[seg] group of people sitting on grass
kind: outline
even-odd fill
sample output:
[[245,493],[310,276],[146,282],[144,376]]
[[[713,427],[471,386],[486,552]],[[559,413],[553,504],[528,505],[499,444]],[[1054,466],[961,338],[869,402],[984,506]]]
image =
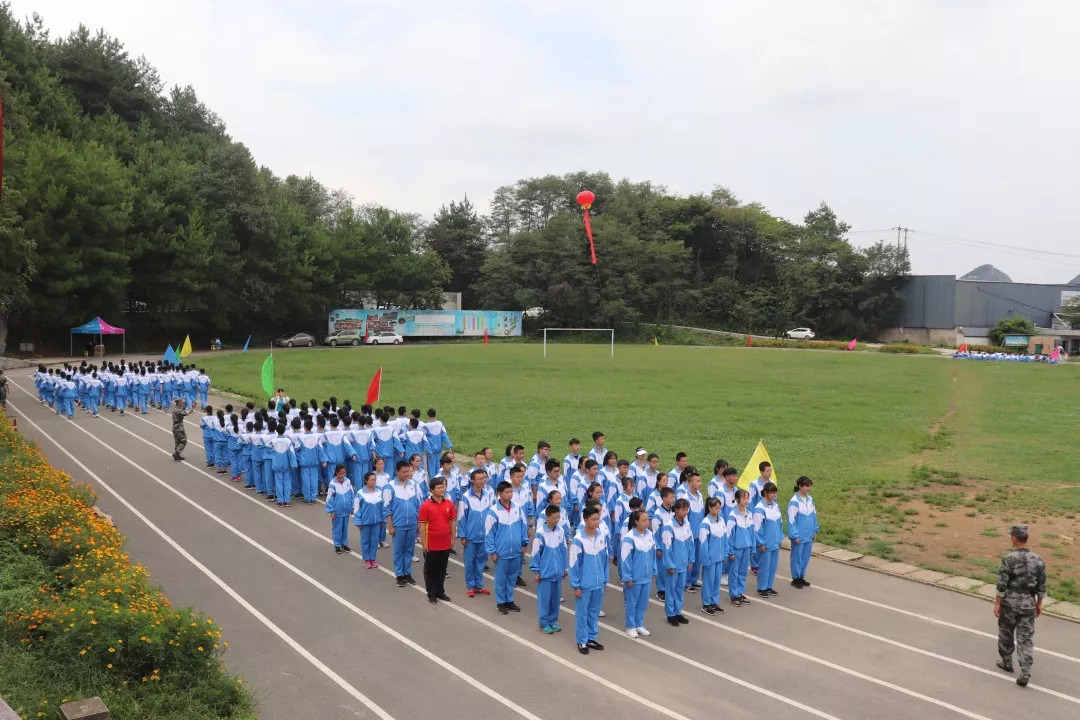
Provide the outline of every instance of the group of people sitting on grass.
[[1053,364],[1057,364],[1062,357],[1063,353],[1059,353],[1055,355],[1048,355],[1039,353],[1033,354],[1021,354],[1006,352],[958,351],[951,356],[955,359],[965,359],[974,360]]
[[485,585],[484,571],[493,569],[496,609],[501,613],[519,612],[514,588],[527,586],[525,557],[537,588],[538,627],[547,634],[558,632],[562,582],[567,577],[576,605],[576,642],[581,653],[604,648],[596,641],[605,588],[614,580],[624,595],[626,633],[631,637],[649,636],[644,620],[653,586],[670,625],[688,624],[683,608],[686,593],[700,593],[703,613],[720,614],[721,585],[728,586],[728,601],[737,608],[746,605],[747,574],[755,574],[758,596],[773,597],[780,546],[785,533],[791,539],[791,585],[800,589],[810,586],[805,577],[818,524],[809,477],[799,477],[785,512],[778,503],[770,462],[761,462],[757,479],[740,489],[738,472],[720,459],[708,484],[683,452],[668,473],[659,469],[660,456],[637,447],[633,463],[608,450],[603,432],[593,433],[593,447],[583,455],[577,438],[569,441],[569,454],[559,461],[547,441],[538,442],[535,455],[526,462],[524,445],[511,444],[497,463],[490,447],[474,453],[472,466],[464,472],[458,467],[450,438],[435,410],[364,406],[354,410],[347,401],[300,402],[275,398],[264,408],[206,408],[202,422],[207,464],[285,509],[297,497],[310,504],[321,498],[330,517],[335,554],[349,553],[350,524],[359,528],[361,556],[366,568],[378,569],[378,552],[391,541],[394,575],[399,588],[417,584],[412,574],[416,543],[423,547],[425,584],[430,603],[449,600],[443,583],[455,538],[460,544],[467,598],[493,594]]

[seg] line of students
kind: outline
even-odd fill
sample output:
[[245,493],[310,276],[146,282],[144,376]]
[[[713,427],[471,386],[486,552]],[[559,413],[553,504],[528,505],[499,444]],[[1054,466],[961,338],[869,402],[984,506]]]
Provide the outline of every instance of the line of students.
[[108,362],[99,367],[83,361],[78,367],[66,364],[61,368],[52,369],[40,364],[33,378],[40,402],[55,409],[57,414],[73,420],[75,404],[81,406],[85,413],[99,418],[102,404],[112,412],[118,411],[122,416],[128,408],[147,415],[149,406],[168,411],[177,398],[183,399],[185,408],[206,406],[211,381],[203,370],[196,370],[194,365],[188,366],[142,361],[131,363],[121,360],[118,366]]

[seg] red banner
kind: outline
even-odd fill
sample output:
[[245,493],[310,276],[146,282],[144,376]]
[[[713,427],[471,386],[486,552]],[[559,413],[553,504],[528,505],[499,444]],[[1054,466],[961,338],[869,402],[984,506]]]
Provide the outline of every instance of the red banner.
[[375,405],[379,400],[381,389],[382,368],[380,367],[374,376],[368,388],[365,402],[369,405]]
[[591,263],[596,266],[597,260],[590,220],[589,210],[586,208],[584,211],[584,223],[589,242],[591,259]]

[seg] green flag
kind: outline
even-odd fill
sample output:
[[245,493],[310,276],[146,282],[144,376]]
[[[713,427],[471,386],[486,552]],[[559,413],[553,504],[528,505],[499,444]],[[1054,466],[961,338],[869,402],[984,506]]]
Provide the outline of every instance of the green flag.
[[274,366],[272,352],[263,363],[261,371],[261,385],[267,397],[273,396],[274,392]]

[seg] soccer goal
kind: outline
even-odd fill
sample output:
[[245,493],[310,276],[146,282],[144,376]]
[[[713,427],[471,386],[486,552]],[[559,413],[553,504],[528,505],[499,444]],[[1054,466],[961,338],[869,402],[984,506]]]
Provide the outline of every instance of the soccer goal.
[[614,357],[614,329],[610,328],[544,328],[543,333],[543,356],[546,357],[548,344],[548,332],[581,332],[608,333],[610,337],[610,356]]

